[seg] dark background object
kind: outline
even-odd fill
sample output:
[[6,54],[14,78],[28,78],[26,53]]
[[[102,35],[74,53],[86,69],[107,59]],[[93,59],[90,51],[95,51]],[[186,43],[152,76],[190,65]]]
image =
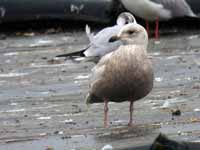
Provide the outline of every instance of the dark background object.
[[[50,19],[73,20],[80,20],[107,23],[111,21],[116,18],[117,15],[124,10],[123,6],[120,4],[119,0],[0,0],[0,22],[21,21],[27,21],[42,19]],[[188,2],[192,9],[196,14],[200,14],[200,1],[198,0],[185,0]]]
[[18,21],[44,19],[60,19],[81,20],[90,21],[105,22],[109,22],[112,15],[116,15],[116,11],[118,11],[118,1],[114,0],[0,0],[0,17],[1,22]]
[[190,142],[182,141],[178,141],[170,139],[165,135],[164,134],[160,134],[155,140],[153,144],[152,145],[150,150],[199,150],[200,148],[200,143]]
[[135,146],[123,148],[117,149],[118,150],[200,150],[200,143],[195,142],[179,141],[174,140],[169,138],[165,135],[163,134],[159,134],[152,144],[149,144],[141,146]]
[[186,0],[187,4],[188,3],[195,14],[200,15],[200,0]]

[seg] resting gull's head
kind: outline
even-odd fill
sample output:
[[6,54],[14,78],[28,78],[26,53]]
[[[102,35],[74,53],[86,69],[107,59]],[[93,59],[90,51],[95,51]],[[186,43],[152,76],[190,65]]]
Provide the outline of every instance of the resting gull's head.
[[124,25],[116,36],[111,37],[109,40],[109,42],[114,42],[120,40],[125,45],[137,45],[147,47],[148,43],[148,35],[145,29],[140,25],[136,23],[131,23]]
[[124,12],[120,14],[117,19],[117,24],[120,25],[124,25],[130,23],[137,23],[135,18],[131,13],[127,12]]

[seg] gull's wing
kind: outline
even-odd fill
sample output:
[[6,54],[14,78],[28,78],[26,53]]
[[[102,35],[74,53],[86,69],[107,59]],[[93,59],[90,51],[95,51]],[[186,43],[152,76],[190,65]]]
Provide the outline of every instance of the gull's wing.
[[121,41],[111,42],[109,42],[109,39],[113,36],[114,36],[118,33],[122,26],[118,25],[113,26],[111,27],[107,27],[103,29],[100,31],[95,35],[90,31],[90,27],[86,25],[86,33],[90,41],[90,42],[87,48],[83,49],[79,51],[65,54],[62,54],[55,57],[78,57],[82,56],[81,57],[87,56],[85,57],[101,57],[108,53],[113,51],[115,50],[122,44]]
[[163,6],[163,8],[168,9],[171,13],[173,17],[178,17],[187,16],[194,17],[196,16],[193,12],[189,5],[188,4],[185,0],[149,0],[152,2],[159,4]]
[[90,42],[89,47],[84,53],[86,57],[96,56],[100,56],[101,57],[106,54],[112,51],[113,51],[119,47],[122,43],[119,41],[113,42],[109,42],[109,39],[113,36],[117,34],[121,28],[121,26],[117,25],[114,26],[105,28],[99,32],[94,36]]
[[111,52],[103,56],[97,64],[92,70],[90,82],[90,89],[91,89],[95,90],[96,91],[92,91],[92,93],[88,93],[86,98],[86,102],[87,104],[94,103],[96,101],[102,101],[97,97],[93,94],[94,93],[98,92],[94,89],[97,89],[95,88],[93,89],[93,85],[94,87],[96,83],[99,82],[104,82],[104,79],[103,74],[105,73],[106,65],[112,56],[113,52]]

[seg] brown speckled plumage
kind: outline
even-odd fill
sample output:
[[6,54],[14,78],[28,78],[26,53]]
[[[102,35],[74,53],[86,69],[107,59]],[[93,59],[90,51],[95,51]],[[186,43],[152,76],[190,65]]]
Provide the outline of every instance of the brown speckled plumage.
[[151,90],[153,86],[153,73],[151,63],[146,54],[144,54],[144,50],[140,49],[141,50],[134,50],[141,47],[133,46],[122,46],[110,56],[110,59],[106,62],[104,70],[101,75],[101,77],[91,84],[90,97],[89,103],[102,102],[103,102],[103,97],[105,97],[109,99],[109,101],[120,102],[125,101],[131,98],[131,96],[135,100],[142,98],[148,94]]

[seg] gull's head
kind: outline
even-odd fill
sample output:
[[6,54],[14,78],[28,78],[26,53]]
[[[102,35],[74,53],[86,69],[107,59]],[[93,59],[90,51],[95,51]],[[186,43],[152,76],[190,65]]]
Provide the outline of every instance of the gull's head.
[[117,21],[117,25],[124,25],[130,23],[137,23],[135,18],[131,13],[127,12],[123,12],[118,16]]
[[140,25],[136,23],[130,23],[128,24],[123,26],[117,35],[110,38],[109,41],[109,42],[122,41],[123,44],[126,45],[138,45],[147,47],[148,43],[148,36],[146,30]]

